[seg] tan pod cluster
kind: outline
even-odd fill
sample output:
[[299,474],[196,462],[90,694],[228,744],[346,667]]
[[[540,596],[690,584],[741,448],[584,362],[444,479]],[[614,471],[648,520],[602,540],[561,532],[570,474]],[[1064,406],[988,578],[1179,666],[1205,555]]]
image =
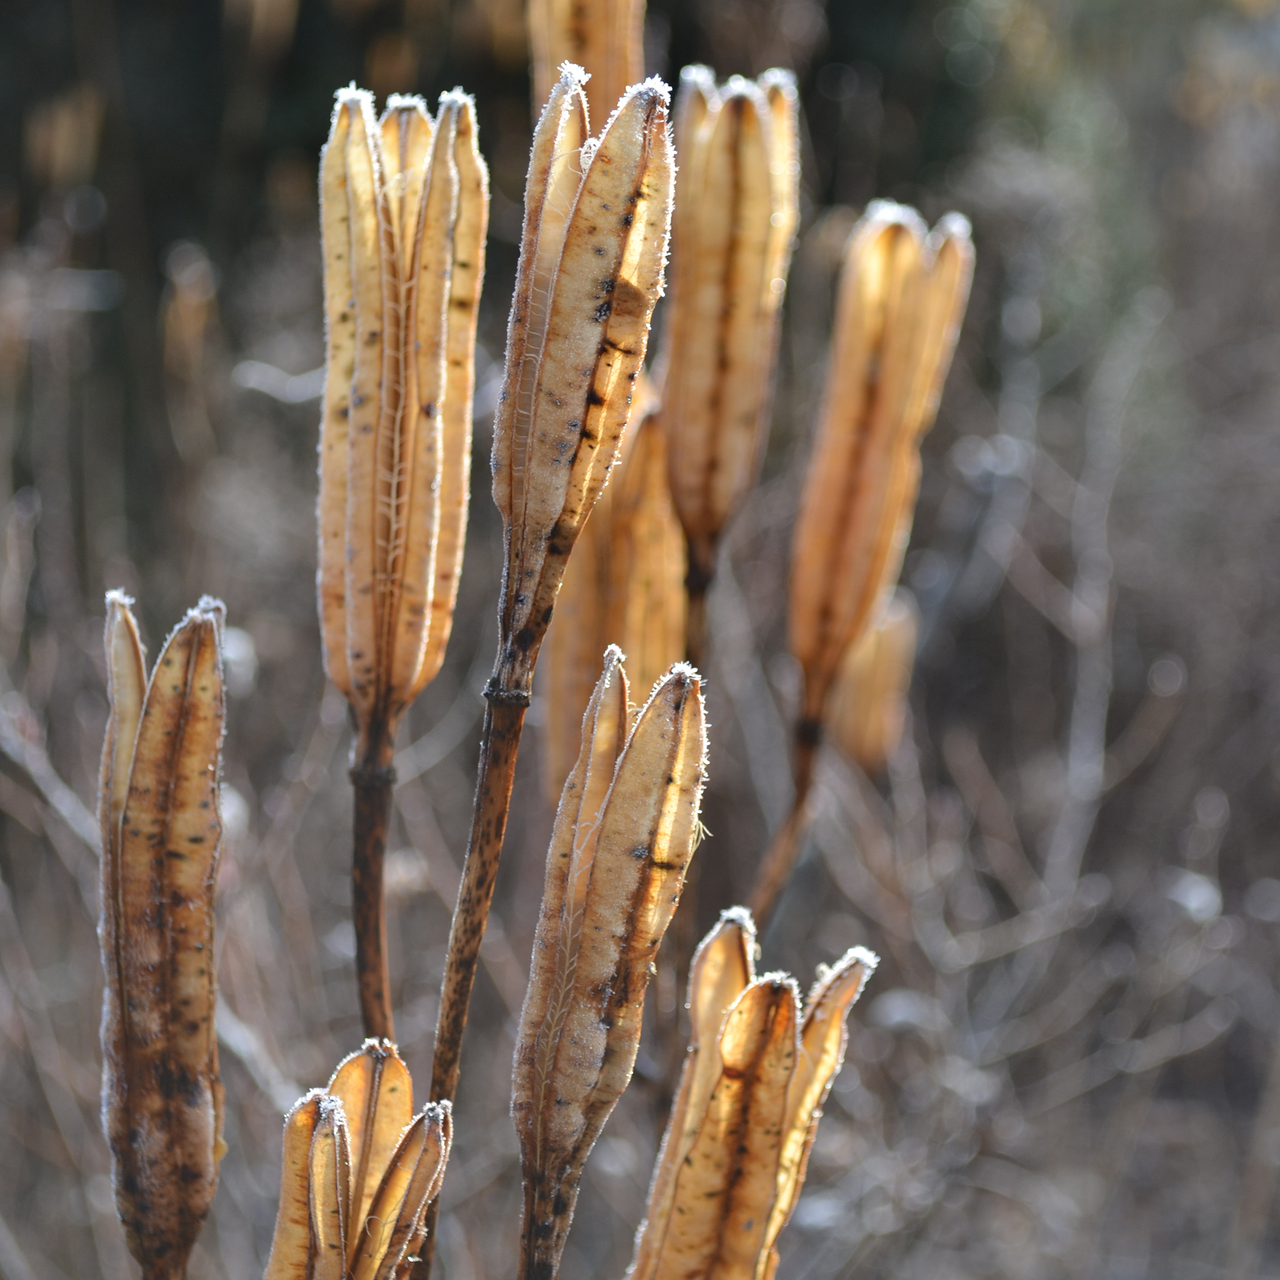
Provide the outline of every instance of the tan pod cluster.
[[414,1115],[411,1075],[389,1041],[367,1040],[361,1050],[342,1061],[325,1090],[314,1089],[296,1104],[285,1120],[281,1194],[272,1247],[263,1280],[403,1280],[410,1274],[424,1239],[426,1210],[439,1191],[452,1141],[451,1104],[429,1104]]
[[705,772],[706,724],[699,676],[683,663],[673,667],[637,713],[629,708],[620,651],[610,648],[584,720],[580,756],[564,788],[549,849],[544,893],[515,1056],[512,1108],[520,1143],[525,1202],[519,1274],[525,1280],[555,1276],[573,1212],[583,1164],[603,1125],[630,1078],[639,1043],[644,1000],[651,964],[675,910],[699,830],[698,813]]
[[736,76],[718,89],[710,68],[695,66],[683,69],[674,125],[680,166],[673,223],[673,259],[670,302],[659,363],[663,418],[669,442],[670,483],[675,505],[689,541],[691,597],[703,595],[713,571],[716,548],[727,520],[755,482],[767,431],[778,338],[778,324],[798,214],[798,100],[793,73],[772,69],[753,82]]
[[361,735],[356,759],[388,750],[398,718],[439,670],[451,626],[467,518],[476,315],[483,271],[488,209],[488,173],[477,149],[473,102],[461,92],[444,93],[434,122],[419,98],[392,96],[380,122],[374,118],[372,94],[352,88],[340,92],[320,167],[327,348],[320,458],[318,586],[326,672],[353,705]]
[[674,511],[668,487],[665,436],[656,415],[648,413],[628,432],[617,474],[601,496],[566,569],[544,659],[545,728],[544,777],[549,798],[555,804],[577,756],[585,710],[592,694],[600,655],[610,643],[622,649],[633,686],[645,692],[684,654],[686,615],[686,553],[684,536]]
[[917,645],[919,617],[912,593],[899,587],[886,601],[882,611],[866,632],[847,649],[833,685],[825,714],[830,737],[845,754],[869,774],[881,771],[898,745],[905,725],[907,692],[911,681]]
[[749,913],[739,907],[726,912],[695,953],[688,994],[692,1025],[690,1044],[651,1186],[646,1218],[639,1231],[628,1280],[770,1280],[777,1266],[776,1241],[797,1203],[826,1094],[843,1061],[847,1040],[846,1015],[879,961],[869,951],[854,947],[832,968],[822,967],[802,1009],[795,980],[784,974],[754,975],[755,928]]
[[101,765],[100,814],[102,835],[100,940],[105,982],[102,1026],[104,1127],[111,1153],[117,1207],[131,1252],[149,1280],[181,1276],[213,1199],[222,1153],[223,1096],[215,1032],[214,891],[222,834],[219,801],[224,710],[221,644],[224,608],[206,596],[169,637],[148,682],[142,648],[127,596],[108,592],[105,638],[110,709]]

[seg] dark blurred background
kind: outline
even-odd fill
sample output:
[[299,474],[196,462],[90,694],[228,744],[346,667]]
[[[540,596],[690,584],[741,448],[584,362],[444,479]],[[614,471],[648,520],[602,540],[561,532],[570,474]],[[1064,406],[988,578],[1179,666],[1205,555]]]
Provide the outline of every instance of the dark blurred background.
[[[695,60],[724,75],[793,66],[803,88],[803,198],[766,474],[730,531],[711,605],[711,772],[697,909],[701,927],[748,892],[755,863],[790,801],[785,745],[798,679],[783,646],[788,542],[821,386],[841,247],[863,204],[880,195],[973,220],[979,267],[960,349],[926,453],[921,505],[904,573],[923,618],[908,734],[881,777],[824,755],[814,832],[762,956],[808,981],[815,965],[863,942],[885,958],[861,1006],[781,1262],[786,1279],[1280,1276],[1274,1193],[1280,1150],[1280,609],[1280,14],[1272,0],[831,0],[653,0],[645,27],[648,71],[670,77]],[[358,1043],[349,908],[346,708],[322,680],[314,606],[314,464],[323,344],[315,181],[334,88],[475,93],[494,197],[479,354],[473,513],[458,618],[445,670],[408,718],[389,870],[393,969],[403,1053],[424,1085],[445,941],[468,820],[501,552],[486,467],[531,125],[521,0],[27,1],[0,8],[0,1136],[0,1276],[12,1280],[131,1275],[115,1218],[98,1118],[95,777],[105,711],[100,639],[105,588],[134,593],[151,651],[202,591],[227,601],[230,704],[218,972],[230,1153],[191,1277],[260,1275],[274,1217],[281,1112]],[[551,818],[539,784],[536,702],[469,1037],[438,1257],[449,1280],[505,1275],[513,1257],[519,1193],[507,1076]],[[657,983],[637,1077],[591,1159],[565,1279],[624,1272],[670,1085],[672,984]]]

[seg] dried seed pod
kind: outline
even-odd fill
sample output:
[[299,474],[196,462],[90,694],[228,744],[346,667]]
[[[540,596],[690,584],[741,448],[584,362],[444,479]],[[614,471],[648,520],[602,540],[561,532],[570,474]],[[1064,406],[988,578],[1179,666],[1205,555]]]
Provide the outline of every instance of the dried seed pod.
[[764,1247],[755,1274],[763,1280],[775,1273],[777,1263],[776,1240],[793,1212],[801,1190],[825,1100],[842,1065],[848,1041],[846,1017],[878,965],[878,957],[864,948],[854,947],[830,968],[820,966],[817,980],[809,993],[800,1032],[800,1053],[788,1088],[783,1141],[778,1160],[777,1193],[765,1235]]
[[544,896],[515,1056],[512,1108],[520,1143],[526,1197],[519,1273],[525,1278],[555,1276],[575,1204],[583,1162],[630,1076],[638,1047],[643,1001],[652,959],[674,912],[695,842],[706,747],[704,710],[698,675],[681,663],[659,682],[627,734],[626,682],[617,648],[611,648],[584,722],[581,754],[564,790],[549,852]]
[[851,235],[843,271],[826,393],[793,544],[789,640],[805,674],[804,716],[820,722],[825,697],[845,649],[865,630],[897,565],[909,528],[918,480],[918,441],[931,425],[959,330],[973,270],[968,223],[950,214],[930,236],[914,210],[876,201]]
[[667,479],[665,438],[657,418],[648,413],[627,434],[616,477],[602,494],[566,568],[554,620],[547,637],[546,671],[545,782],[553,803],[559,795],[577,754],[583,715],[591,694],[597,657],[610,643],[622,649],[634,686],[647,691],[683,655],[685,643],[685,541],[671,502]]
[[[543,782],[548,802],[555,807],[580,751],[584,715],[597,683],[599,657],[613,643],[626,652],[621,640],[610,641],[605,634],[609,611],[611,548],[613,537],[612,506],[619,487],[617,478],[601,492],[584,525],[565,570],[555,607],[555,619],[548,628],[541,676],[548,713],[544,723]],[[655,404],[648,380],[642,369],[634,383],[633,413],[647,415]],[[621,476],[638,430],[631,426],[624,432],[615,466]],[[681,657],[677,652],[667,665]]]
[[677,1177],[672,1209],[664,1234],[656,1275],[750,1276],[753,1262],[760,1249],[776,1193],[776,1168],[785,1116],[787,1087],[795,1064],[799,998],[794,980],[772,973],[754,981],[731,1006],[718,1038],[719,1066],[698,1131]]
[[346,1280],[348,1243],[352,1232],[350,1189],[350,1147],[341,1102],[326,1096],[319,1105],[316,1127],[308,1153],[312,1272],[313,1280]]
[[127,597],[113,591],[107,595],[106,649],[110,711],[102,756],[100,807],[102,858],[100,938],[105,979],[102,1028],[104,1125],[111,1152],[117,1207],[131,1251],[147,1277],[181,1276],[212,1201],[221,1157],[223,1100],[214,1027],[213,895],[221,841],[219,797],[224,708],[221,649],[224,607],[206,596],[170,636],[147,683],[143,654]]
[[[381,122],[374,122],[371,94],[341,90],[320,170],[328,351],[320,456],[319,593],[327,672],[353,703],[364,738],[387,733],[438,667],[450,623],[467,502],[463,477],[469,451],[476,304],[481,280],[487,208],[487,174],[476,150],[473,103],[459,92],[444,94],[434,123],[419,98],[392,96]],[[445,564],[436,567],[442,527],[447,542]]]
[[920,475],[919,441],[931,426],[959,332],[972,275],[973,254],[968,223],[957,214],[946,215],[931,235],[915,210],[877,200],[853,230],[846,249],[824,400],[793,541],[788,643],[803,673],[803,691],[794,747],[795,802],[792,812],[763,859],[752,898],[753,911],[763,920],[771,910],[799,854],[806,825],[806,806],[828,695],[845,652],[862,636],[897,576],[910,532]]
[[683,656],[686,616],[686,547],[669,491],[666,437],[656,416],[648,416],[639,423],[617,478],[610,511],[609,577],[606,596],[608,611],[605,629],[606,640],[623,648],[631,678],[639,690],[648,691],[667,670]]
[[458,175],[458,210],[453,230],[445,351],[446,377],[441,419],[440,514],[427,642],[417,677],[410,690],[411,701],[439,673],[452,626],[466,539],[472,459],[472,411],[475,387],[475,353],[479,306],[485,263],[489,207],[488,169],[479,151],[473,99],[457,93],[446,96],[449,114],[456,120],[454,159]]
[[647,1216],[637,1232],[636,1255],[628,1275],[634,1280],[654,1280],[662,1261],[666,1227],[671,1221],[679,1174],[700,1131],[713,1089],[722,1071],[717,1042],[729,1009],[755,979],[756,933],[750,913],[739,907],[723,912],[719,922],[698,947],[691,964],[688,1002],[691,1018],[690,1042],[655,1169],[647,1206]]
[[[328,1093],[342,1101],[351,1156],[350,1205],[352,1222],[359,1223],[366,1218],[379,1182],[400,1139],[413,1117],[412,1083],[408,1071],[392,1045],[385,1041],[367,1040],[361,1050],[342,1061],[328,1084]],[[354,1258],[355,1242],[354,1236],[348,1250],[348,1263]]]
[[530,164],[521,255],[508,332],[506,371],[495,422],[493,452],[494,496],[506,530],[500,652],[490,697],[526,702],[536,657],[552,613],[567,559],[614,463],[631,409],[633,385],[642,365],[652,311],[661,290],[670,215],[673,157],[667,127],[668,90],[660,81],[648,80],[625,95],[598,141],[588,141],[582,70],[567,65],[538,123]]
[[387,1041],[367,1040],[362,1049],[342,1062],[325,1090],[313,1090],[294,1107],[285,1121],[281,1200],[265,1280],[402,1280],[409,1275],[424,1236],[427,1207],[439,1191],[452,1140],[451,1104],[430,1104],[414,1116],[410,1076],[394,1047]]
[[847,1035],[843,1019],[877,962],[868,951],[853,949],[815,984],[802,1021],[795,981],[782,974],[753,977],[754,927],[747,912],[737,909],[726,913],[696,954],[690,977],[691,1044],[651,1185],[647,1216],[638,1233],[629,1280],[668,1280],[696,1276],[765,1280],[777,1265],[774,1245],[798,1198],[823,1101],[843,1058]]
[[611,485],[601,496],[579,538],[567,567],[556,605],[555,618],[548,631],[539,676],[545,710],[542,730],[544,794],[551,805],[557,804],[565,782],[573,768],[581,742],[583,717],[595,686],[599,656],[608,645],[605,634],[612,497],[615,491]]
[[669,441],[672,496],[689,541],[691,595],[696,601],[712,577],[716,547],[726,522],[755,480],[767,430],[778,335],[778,320],[797,219],[798,193],[797,96],[792,73],[773,70],[754,83],[735,76],[719,90],[708,67],[685,67],[676,114],[677,149],[680,159],[673,227],[672,294],[662,352],[664,420]]
[[914,599],[907,590],[899,588],[886,600],[882,613],[866,632],[845,653],[831,693],[825,716],[831,737],[846,755],[869,773],[881,770],[899,743],[905,721],[907,690],[910,684],[916,650],[919,618]]
[[535,109],[548,100],[562,64],[568,62],[583,67],[588,74],[585,90],[591,120],[605,121],[629,87],[644,79],[644,34],[645,0],[530,0],[527,12],[530,43],[532,47],[532,77]]
[[487,174],[476,147],[473,103],[458,91],[442,95],[435,122],[419,98],[391,96],[381,122],[375,122],[371,95],[354,89],[340,91],[320,169],[327,339],[326,381],[320,449],[318,592],[327,673],[353,706],[358,732],[354,755],[356,849],[353,897],[361,1006],[367,1032],[389,1036],[392,1026],[383,934],[382,865],[393,780],[390,764],[397,725],[402,714],[439,670],[452,621],[467,518],[476,313],[482,275],[488,195]]
[[313,1089],[300,1100],[285,1118],[280,1196],[272,1246],[263,1280],[307,1280],[311,1264],[310,1153],[322,1100],[327,1100],[325,1090]]

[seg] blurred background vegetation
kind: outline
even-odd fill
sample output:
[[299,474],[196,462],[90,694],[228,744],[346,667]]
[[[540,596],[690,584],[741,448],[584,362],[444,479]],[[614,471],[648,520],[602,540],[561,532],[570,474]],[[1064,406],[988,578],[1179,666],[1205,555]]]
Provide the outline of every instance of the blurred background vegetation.
[[[812,841],[765,942],[764,962],[802,975],[860,941],[886,956],[862,1007],[781,1263],[786,1278],[1280,1276],[1274,1193],[1280,1145],[1280,449],[1280,14],[1269,0],[651,0],[646,28],[647,69],[670,78],[693,60],[730,75],[783,64],[799,72],[804,107],[803,208],[765,478],[731,530],[711,604],[711,777],[697,906],[702,927],[748,891],[754,866],[790,799],[785,744],[797,678],[783,645],[787,546],[821,385],[840,248],[861,206],[877,195],[973,219],[979,269],[961,346],[926,455],[921,505],[903,576],[922,612],[908,736],[881,778],[826,756]],[[424,1083],[447,928],[467,826],[501,552],[486,467],[530,132],[527,50],[520,0],[30,0],[0,8],[0,1134],[0,1274],[8,1280],[127,1275],[98,1124],[95,778],[105,710],[100,641],[104,589],[136,593],[151,649],[202,591],[227,601],[230,710],[219,970],[230,1154],[192,1277],[260,1275],[275,1214],[280,1113],[356,1044],[345,710],[322,676],[314,604],[314,458],[323,349],[315,181],[334,88],[353,79],[375,91],[474,92],[494,196],[479,362],[473,514],[457,624],[446,667],[409,718],[390,862],[392,960],[403,1053]],[[449,1279],[503,1274],[514,1248],[519,1187],[507,1100],[512,1024],[522,996],[551,813],[540,791],[536,731],[527,742],[468,1045],[438,1256]],[[637,1079],[591,1158],[566,1276],[623,1274],[669,1090],[674,985],[659,980]]]

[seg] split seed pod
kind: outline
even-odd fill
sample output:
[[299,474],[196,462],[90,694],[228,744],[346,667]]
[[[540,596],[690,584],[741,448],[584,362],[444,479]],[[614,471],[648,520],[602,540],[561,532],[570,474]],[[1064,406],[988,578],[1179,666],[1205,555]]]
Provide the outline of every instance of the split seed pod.
[[910,533],[921,473],[920,441],[933,423],[966,306],[974,261],[968,222],[957,214],[945,215],[931,235],[915,210],[877,200],[853,229],[846,250],[823,404],[793,540],[789,611],[789,647],[801,666],[803,686],[794,750],[795,802],[760,866],[751,906],[762,920],[771,911],[799,855],[807,823],[807,803],[830,690],[845,654],[864,634],[898,575]]
[[533,88],[535,108],[548,100],[562,64],[568,62],[583,67],[590,77],[584,86],[591,120],[605,121],[627,89],[644,78],[643,34],[645,14],[645,0],[529,0],[527,16],[532,54]]
[[755,927],[748,912],[737,908],[726,912],[696,952],[690,976],[691,1042],[651,1186],[646,1219],[639,1231],[629,1280],[686,1280],[690,1277],[715,1277],[719,1280],[768,1280],[776,1267],[775,1243],[798,1198],[824,1099],[842,1061],[847,1038],[845,1015],[878,962],[869,952],[855,948],[830,970],[820,972],[802,1017],[795,981],[782,973],[754,977]]
[[509,322],[505,374],[493,431],[493,491],[506,533],[500,649],[489,698],[526,705],[538,651],[549,623],[569,554],[607,479],[630,414],[633,387],[643,363],[651,314],[661,291],[670,217],[673,157],[667,126],[668,89],[655,79],[635,87],[622,99],[599,140],[588,138],[582,69],[565,65],[535,131],[526,192],[525,219],[516,288]]
[[735,76],[720,90],[709,67],[686,67],[682,72],[675,128],[680,167],[673,224],[672,292],[663,344],[663,415],[668,437],[672,496],[689,541],[691,592],[704,592],[713,570],[715,551],[726,522],[755,481],[766,436],[778,339],[778,323],[798,214],[797,94],[792,73],[773,69],[753,82]]
[[430,1104],[414,1116],[410,1074],[390,1041],[367,1040],[361,1050],[342,1061],[325,1090],[311,1090],[290,1112],[285,1122],[281,1196],[271,1253],[263,1280],[402,1280],[409,1275],[424,1239],[426,1210],[439,1191],[451,1145],[452,1124],[450,1103]]
[[957,214],[947,215],[930,235],[916,211],[886,202],[874,202],[851,235],[843,268],[824,405],[808,470],[793,546],[789,627],[790,646],[804,673],[803,721],[818,731],[827,694],[846,649],[863,634],[898,572],[911,527],[920,474],[919,442],[932,425],[962,321],[972,275],[973,254],[968,223]]
[[181,1276],[214,1196],[222,1153],[223,1096],[215,1031],[214,888],[222,835],[219,805],[224,708],[221,648],[224,608],[220,602],[204,597],[168,639],[149,680],[128,597],[108,592],[105,638],[110,710],[102,757],[100,803],[102,836],[100,941],[105,981],[102,1027],[104,1128],[111,1151],[116,1203],[131,1252],[149,1280]]
[[623,650],[632,684],[646,691],[684,654],[686,610],[685,588],[686,556],[684,537],[671,501],[667,476],[665,435],[657,418],[650,413],[628,431],[617,475],[601,496],[566,569],[554,621],[547,635],[545,773],[549,797],[555,803],[577,756],[583,716],[591,694],[598,655],[611,643]]
[[584,721],[581,754],[563,792],[549,851],[544,893],[515,1056],[512,1110],[520,1142],[525,1203],[519,1274],[526,1280],[555,1276],[573,1213],[583,1164],[605,1121],[630,1078],[639,1042],[644,997],[651,963],[675,910],[696,839],[706,751],[705,716],[699,676],[682,663],[658,683],[628,732],[627,684],[618,649],[611,648]]
[[487,171],[477,150],[473,102],[459,91],[443,94],[435,122],[419,98],[393,96],[380,123],[374,120],[372,94],[350,88],[340,92],[320,168],[327,346],[320,462],[318,585],[326,671],[355,709],[361,735],[358,759],[371,750],[388,752],[398,718],[438,671],[451,625],[466,524],[476,312],[482,278],[488,203]]
[[901,587],[889,597],[879,617],[846,652],[833,686],[825,715],[832,738],[844,753],[868,773],[881,770],[901,740],[906,714],[906,700],[916,653],[919,619],[913,596]]

